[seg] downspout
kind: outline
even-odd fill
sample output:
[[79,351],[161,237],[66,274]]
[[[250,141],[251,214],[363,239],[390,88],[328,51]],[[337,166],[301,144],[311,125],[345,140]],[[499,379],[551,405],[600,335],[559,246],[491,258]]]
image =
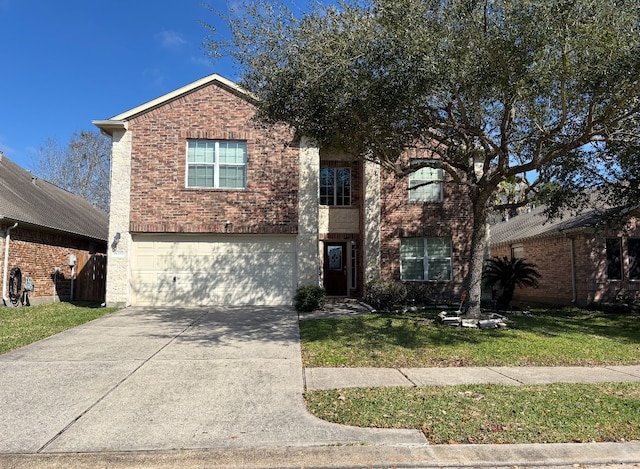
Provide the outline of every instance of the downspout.
[[5,235],[5,249],[4,258],[3,279],[2,294],[5,307],[8,303],[9,299],[7,296],[7,286],[8,264],[9,247],[10,239],[10,231],[18,226],[18,222],[14,222],[16,223],[11,227],[7,228]]

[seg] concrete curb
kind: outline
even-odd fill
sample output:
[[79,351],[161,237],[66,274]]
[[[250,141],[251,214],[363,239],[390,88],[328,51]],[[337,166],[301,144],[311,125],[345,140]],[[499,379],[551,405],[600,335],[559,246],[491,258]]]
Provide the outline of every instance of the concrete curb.
[[640,442],[627,443],[596,443],[509,445],[363,446],[339,446],[229,449],[100,453],[14,454],[0,455],[0,466],[10,469],[30,469],[34,468],[57,469],[72,467],[79,469],[101,467],[116,469],[133,467],[162,469],[175,468],[280,468],[376,468],[380,467],[409,468],[485,467],[502,468],[547,466],[558,467],[593,467],[607,465],[640,465]]

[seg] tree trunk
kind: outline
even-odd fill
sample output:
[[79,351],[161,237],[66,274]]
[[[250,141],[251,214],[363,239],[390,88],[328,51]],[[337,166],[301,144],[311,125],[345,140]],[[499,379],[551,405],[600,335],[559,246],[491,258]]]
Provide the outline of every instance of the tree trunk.
[[486,250],[488,245],[488,237],[487,218],[485,208],[486,199],[480,197],[471,199],[473,211],[473,226],[470,251],[470,263],[465,284],[468,294],[468,307],[466,313],[468,317],[478,319],[481,314],[480,306],[482,291],[482,274]]

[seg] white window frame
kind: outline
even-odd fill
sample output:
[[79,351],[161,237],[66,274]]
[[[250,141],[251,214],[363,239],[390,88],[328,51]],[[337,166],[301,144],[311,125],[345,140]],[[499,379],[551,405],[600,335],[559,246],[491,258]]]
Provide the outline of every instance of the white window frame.
[[[451,238],[445,237],[431,237],[427,238],[401,238],[400,257],[400,277],[402,281],[420,281],[422,282],[453,281],[452,247],[452,242]],[[430,257],[428,248],[429,240],[447,240],[449,251],[447,256],[438,258]],[[407,257],[409,256],[403,257],[402,252],[402,243],[406,240],[422,240],[422,256]],[[431,261],[448,261],[448,268],[449,278],[430,278],[429,265]],[[422,274],[422,278],[405,278],[404,271],[405,262],[410,260],[413,261],[422,261],[423,270]]]
[[[351,206],[352,200],[352,172],[350,167],[322,167],[320,170],[320,174],[326,170],[331,171],[333,175],[333,194],[324,196],[320,195],[319,202],[320,200],[320,205],[335,207],[347,207]],[[349,195],[347,196],[342,195],[342,201],[347,203],[338,203],[339,196],[338,195],[338,172],[342,170],[349,172]],[[323,197],[327,197],[332,199],[331,203],[327,204],[323,204]],[[320,177],[320,190],[322,191],[322,181],[322,177]]]
[[[409,194],[409,201],[414,202],[427,202],[438,203],[443,201],[443,177],[444,175],[442,167],[425,166],[409,174],[408,180]],[[424,163],[434,163],[434,165],[439,166],[439,162],[436,160],[419,159],[410,161],[412,165],[418,165]],[[428,194],[436,186],[439,194],[437,198],[429,197]],[[436,174],[432,177],[424,177],[426,170]]]
[[511,248],[511,257],[514,259],[523,259],[525,258],[524,253],[524,247],[521,243],[517,245],[512,245]]
[[[185,183],[185,187],[192,189],[215,189],[242,190],[246,189],[247,181],[246,164],[247,166],[247,142],[240,140],[220,140],[198,139],[188,139],[186,145],[186,160]],[[214,157],[212,162],[190,162],[189,159],[190,142],[206,142],[213,143],[214,153]],[[244,161],[240,163],[220,162],[220,143],[234,143],[244,145]],[[190,168],[194,166],[206,166],[213,167],[213,185],[190,185],[189,180]],[[242,187],[220,186],[220,169],[226,167],[241,167],[243,171],[243,183]]]

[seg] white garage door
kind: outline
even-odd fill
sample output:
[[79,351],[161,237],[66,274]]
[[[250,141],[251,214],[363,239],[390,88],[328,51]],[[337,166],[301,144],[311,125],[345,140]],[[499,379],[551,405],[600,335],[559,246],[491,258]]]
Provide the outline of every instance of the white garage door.
[[132,305],[137,306],[186,306],[231,305],[290,305],[295,291],[296,239],[292,236],[199,236],[135,235],[133,239],[131,288],[132,292]]

